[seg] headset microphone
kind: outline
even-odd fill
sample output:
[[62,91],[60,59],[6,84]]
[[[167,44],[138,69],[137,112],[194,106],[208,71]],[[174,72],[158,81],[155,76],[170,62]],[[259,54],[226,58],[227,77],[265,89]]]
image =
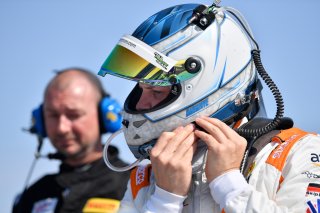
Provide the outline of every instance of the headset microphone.
[[60,160],[62,161],[66,159],[66,156],[64,154],[57,152],[55,153],[49,153],[46,155],[41,155],[40,153],[36,153],[36,158],[46,158],[52,160]]

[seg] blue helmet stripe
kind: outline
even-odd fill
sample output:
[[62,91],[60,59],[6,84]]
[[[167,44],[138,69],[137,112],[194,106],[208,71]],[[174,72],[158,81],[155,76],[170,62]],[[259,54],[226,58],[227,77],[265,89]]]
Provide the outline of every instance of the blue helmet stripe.
[[[143,34],[141,31],[140,33],[136,30],[132,35],[138,38],[144,38],[154,27],[154,23],[158,23],[160,21],[169,14],[170,14],[174,7],[172,7],[161,11],[157,14],[151,17],[139,27],[137,28],[145,28]],[[146,24],[150,26],[145,26]]]
[[174,21],[176,17],[174,16],[172,16],[167,19],[165,21],[163,25],[162,30],[160,37],[160,39],[161,39],[169,35],[171,26],[172,26],[172,22]]
[[163,40],[184,28],[188,25],[188,20],[191,18],[194,7],[195,9],[199,4],[187,4],[185,5],[180,5],[168,8],[163,10],[156,14],[152,16],[144,22],[136,29],[132,35],[137,38],[152,46],[153,45]]

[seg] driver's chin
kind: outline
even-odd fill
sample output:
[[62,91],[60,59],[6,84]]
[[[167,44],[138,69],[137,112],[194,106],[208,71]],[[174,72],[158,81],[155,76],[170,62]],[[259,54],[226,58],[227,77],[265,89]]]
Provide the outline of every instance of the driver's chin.
[[85,155],[85,151],[84,147],[82,147],[78,145],[74,144],[76,145],[66,147],[62,149],[59,149],[59,152],[63,154],[64,154],[67,159],[76,159],[84,156]]

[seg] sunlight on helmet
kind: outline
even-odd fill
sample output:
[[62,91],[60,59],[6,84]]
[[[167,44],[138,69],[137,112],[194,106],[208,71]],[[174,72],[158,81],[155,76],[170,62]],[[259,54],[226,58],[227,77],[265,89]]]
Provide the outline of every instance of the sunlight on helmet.
[[[245,117],[252,117],[260,113],[265,114],[262,98],[258,98],[262,88],[259,81],[252,54],[258,47],[252,36],[250,28],[241,15],[233,9],[229,8],[191,4],[184,4],[162,10],[144,21],[134,32],[131,37],[139,40],[137,44],[141,47],[146,46],[148,50],[161,53],[163,60],[171,62],[173,68],[177,67],[178,61],[183,72],[170,71],[159,74],[147,75],[157,66],[161,69],[148,54],[140,54],[137,50],[131,50],[140,56],[130,66],[130,60],[121,61],[125,63],[126,69],[122,69],[121,73],[116,71],[105,71],[104,65],[99,73],[101,75],[109,74],[138,82],[148,83],[152,85],[165,86],[172,85],[175,91],[163,102],[156,107],[147,111],[138,111],[135,107],[141,96],[141,92],[137,85],[131,92],[125,101],[123,117],[125,123],[123,130],[129,148],[137,159],[145,155],[140,147],[151,146],[163,131],[171,131],[181,125],[186,125],[193,122],[200,116],[208,116],[217,118],[225,122],[229,125]],[[156,84],[151,83],[151,79],[162,83]],[[196,17],[200,10],[203,17]],[[111,56],[106,60],[112,60]],[[140,60],[143,64],[137,64]],[[114,62],[119,61],[117,57]]]

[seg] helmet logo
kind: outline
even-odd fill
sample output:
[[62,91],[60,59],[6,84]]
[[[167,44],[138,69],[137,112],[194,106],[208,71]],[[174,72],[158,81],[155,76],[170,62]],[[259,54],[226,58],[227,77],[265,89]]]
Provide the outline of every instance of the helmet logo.
[[167,66],[168,68],[168,63],[166,63],[163,59],[163,58],[159,53],[155,52],[154,51],[154,56],[156,60],[156,62],[166,70],[168,69]]
[[127,44],[127,45],[132,47],[135,48],[136,46],[137,45],[132,42],[127,40],[128,39],[122,38],[121,38],[119,42],[120,43],[121,42]]
[[208,98],[207,98],[202,101],[193,106],[188,108],[186,111],[186,117],[188,117],[205,108],[208,106]]

